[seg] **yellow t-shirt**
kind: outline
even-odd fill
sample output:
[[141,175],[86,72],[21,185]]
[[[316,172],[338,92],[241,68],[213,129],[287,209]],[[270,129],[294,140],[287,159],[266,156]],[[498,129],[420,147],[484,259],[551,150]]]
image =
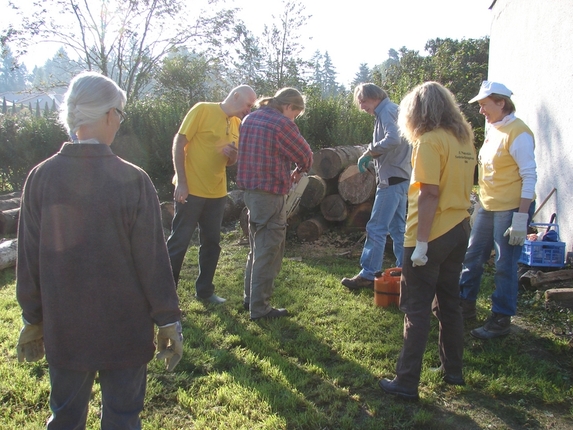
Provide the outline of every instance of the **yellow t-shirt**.
[[449,132],[443,129],[436,129],[421,136],[418,142],[413,144],[412,157],[412,173],[408,195],[408,213],[404,246],[413,248],[416,244],[418,221],[418,200],[421,184],[439,185],[439,194],[438,205],[430,232],[429,242],[436,239],[449,231],[464,219],[469,217],[470,195],[473,183],[476,155],[473,143],[462,144]]
[[522,180],[519,171],[519,167],[510,152],[510,148],[515,138],[523,133],[529,133],[533,138],[533,133],[521,119],[517,118],[510,123],[497,128],[492,126],[488,128],[486,139],[479,153],[479,192],[480,202],[487,211],[502,211],[511,210],[519,207],[521,202]]
[[185,170],[189,194],[200,197],[209,198],[218,198],[226,196],[227,192],[226,182],[226,166],[229,159],[221,153],[222,148],[233,141],[238,148],[240,119],[236,117],[227,117],[219,103],[200,102],[193,106],[187,114],[179,130],[179,134],[185,135],[189,143],[185,147]]

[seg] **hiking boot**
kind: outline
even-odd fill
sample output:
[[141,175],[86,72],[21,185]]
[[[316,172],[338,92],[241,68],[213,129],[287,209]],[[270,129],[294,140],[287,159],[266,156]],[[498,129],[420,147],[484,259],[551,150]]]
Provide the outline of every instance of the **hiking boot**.
[[370,289],[374,289],[374,280],[370,280],[362,277],[359,275],[357,275],[352,278],[343,278],[341,281],[342,285],[343,285],[351,290],[356,290],[364,288]]
[[460,301],[460,305],[462,309],[462,315],[464,320],[471,320],[476,319],[477,312],[476,311],[476,301],[473,301],[465,299],[461,299]]
[[443,365],[441,365],[437,368],[431,368],[430,371],[438,373],[442,375],[442,378],[447,384],[459,386],[464,386],[465,382],[462,375],[461,374],[447,373],[445,371]]
[[278,318],[285,317],[290,315],[287,309],[282,308],[276,309],[278,308],[271,308],[271,310],[266,314],[262,316],[258,317],[250,317],[251,321],[255,321],[263,319],[273,319]]
[[385,378],[379,381],[379,385],[382,390],[389,394],[395,395],[407,400],[418,400],[419,397],[417,388],[412,389],[400,385],[396,377],[392,380]]
[[480,339],[489,339],[509,334],[511,327],[511,317],[509,316],[492,312],[491,316],[487,319],[483,327],[471,330],[470,334],[474,337]]

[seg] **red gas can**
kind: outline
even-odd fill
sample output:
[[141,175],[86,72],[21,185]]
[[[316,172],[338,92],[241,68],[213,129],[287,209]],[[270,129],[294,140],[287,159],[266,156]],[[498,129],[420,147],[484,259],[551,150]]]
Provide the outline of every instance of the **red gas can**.
[[390,268],[382,272],[377,272],[374,282],[374,302],[376,306],[387,307],[394,303],[397,307],[399,303],[400,289],[401,268],[394,267],[396,268]]

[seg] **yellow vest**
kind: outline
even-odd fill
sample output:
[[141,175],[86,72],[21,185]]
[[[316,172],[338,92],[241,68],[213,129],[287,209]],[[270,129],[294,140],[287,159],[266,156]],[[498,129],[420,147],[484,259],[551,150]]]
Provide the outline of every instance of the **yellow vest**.
[[519,208],[521,199],[522,181],[519,171],[519,167],[510,153],[510,148],[516,137],[525,132],[533,137],[533,133],[523,121],[517,118],[510,123],[497,128],[492,126],[488,129],[485,141],[479,153],[479,195],[482,206],[489,211],[503,211]]

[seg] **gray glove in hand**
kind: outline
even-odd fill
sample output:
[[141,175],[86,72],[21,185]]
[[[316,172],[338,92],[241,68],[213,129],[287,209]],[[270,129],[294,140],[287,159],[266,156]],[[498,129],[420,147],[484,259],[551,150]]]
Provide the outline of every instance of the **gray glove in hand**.
[[412,255],[411,259],[413,267],[420,266],[424,266],[427,262],[428,258],[426,255],[428,248],[428,243],[424,242],[416,241],[416,246]]
[[43,323],[35,324],[31,324],[25,323],[24,327],[21,329],[17,347],[18,362],[22,362],[26,361],[30,362],[34,362],[38,361],[44,357],[43,325]]
[[527,233],[528,213],[513,212],[512,225],[505,231],[504,236],[509,236],[509,244],[513,246],[522,246],[526,238]]
[[183,344],[182,327],[179,320],[175,323],[159,327],[157,335],[157,347],[158,353],[155,357],[159,360],[165,360],[167,371],[172,372],[181,359],[183,354]]

